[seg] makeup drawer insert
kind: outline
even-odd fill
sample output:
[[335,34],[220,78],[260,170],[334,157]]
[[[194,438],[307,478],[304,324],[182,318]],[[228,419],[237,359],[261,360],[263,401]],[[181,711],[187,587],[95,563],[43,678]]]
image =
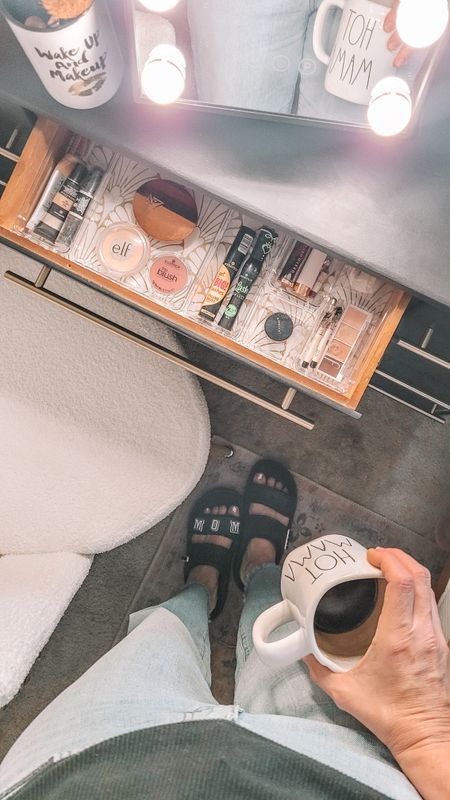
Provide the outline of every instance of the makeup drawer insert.
[[[3,237],[32,256],[146,312],[188,336],[257,367],[288,386],[305,392],[353,414],[396,328],[409,299],[400,288],[311,248],[272,226],[269,220],[256,219],[201,192],[183,187],[155,169],[76,136],[55,123],[40,118],[33,131],[0,202],[0,231]],[[75,158],[65,160],[66,178],[72,172],[74,182],[72,188],[65,182],[58,197],[62,208],[41,209],[42,196],[55,167],[70,152]],[[89,188],[85,188],[87,211],[66,219],[64,233],[54,240],[71,205],[81,186],[89,186],[89,174],[95,195],[90,203]],[[240,273],[225,293],[231,268],[222,267],[237,236],[243,240],[234,263],[244,262]],[[88,166],[89,173],[75,175],[76,157]],[[224,300],[217,314],[213,303],[225,292]],[[213,283],[207,311],[201,311]],[[94,166],[101,170],[92,178]]]

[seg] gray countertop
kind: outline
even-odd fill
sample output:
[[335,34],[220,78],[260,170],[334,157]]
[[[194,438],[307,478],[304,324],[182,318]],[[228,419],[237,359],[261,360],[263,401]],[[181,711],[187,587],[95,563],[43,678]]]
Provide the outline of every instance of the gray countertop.
[[115,98],[103,107],[90,111],[78,111],[61,106],[48,96],[4,20],[0,19],[0,97],[61,122],[77,132],[151,162],[233,204],[242,207],[321,247],[394,281],[417,294],[450,306],[450,49],[446,49],[425,102],[420,123],[408,140],[385,141],[366,134],[333,131],[315,127],[178,109],[162,109],[133,104],[130,82],[127,77]]

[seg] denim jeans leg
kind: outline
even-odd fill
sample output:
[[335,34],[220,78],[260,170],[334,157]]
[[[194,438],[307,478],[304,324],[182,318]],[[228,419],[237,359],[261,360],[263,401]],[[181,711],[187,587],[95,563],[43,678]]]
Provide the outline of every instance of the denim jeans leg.
[[192,584],[176,597],[160,606],[139,612],[130,619],[130,632],[122,641],[101,658],[76,681],[58,696],[28,727],[13,746],[0,766],[0,793],[18,783],[36,769],[50,761],[56,761],[112,737],[142,728],[190,720],[214,718],[235,719],[234,706],[219,706],[212,695],[209,684],[210,675],[208,633],[208,595],[203,586]]
[[[310,681],[307,666],[300,660],[285,667],[268,666],[262,662],[253,647],[252,633],[253,625],[260,613],[281,600],[280,584],[281,568],[274,565],[265,565],[254,570],[250,577],[247,588],[246,599],[238,633],[235,702],[246,711],[256,714],[271,714],[291,716],[338,724],[358,731],[365,730],[354,718],[339,709],[327,695]],[[296,623],[289,623],[280,627],[273,635],[274,639],[284,637],[296,629]]]

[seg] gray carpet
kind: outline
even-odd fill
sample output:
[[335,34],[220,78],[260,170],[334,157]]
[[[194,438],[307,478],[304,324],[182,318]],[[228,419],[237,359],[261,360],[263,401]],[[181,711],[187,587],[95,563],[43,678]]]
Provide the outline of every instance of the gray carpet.
[[[313,431],[302,429],[205,382],[203,386],[209,406],[213,432],[253,451],[284,459],[294,471],[428,538],[433,538],[434,527],[440,518],[450,511],[448,480],[450,465],[450,424],[441,425],[370,389],[366,391],[358,409],[362,414],[361,420],[354,419],[302,394],[298,394],[291,408],[314,421],[316,425]],[[268,377],[190,342],[187,349],[193,359],[219,373],[257,389],[260,393],[280,403],[286,389]]]
[[[255,453],[281,458],[302,476],[378,515],[378,524],[398,533],[398,546],[405,544],[404,528],[418,535],[417,544],[428,545],[419,538],[432,540],[434,527],[440,516],[446,510],[450,461],[450,426],[441,426],[384,397],[369,391],[361,403],[362,420],[354,420],[300,394],[293,407],[317,421],[314,432],[305,431],[208,384],[203,384],[211,413],[212,431]],[[175,570],[181,569],[175,539],[180,549],[181,523],[175,522],[178,531],[168,530],[170,519],[161,523],[150,533],[116,550],[97,557],[87,579],[32,670],[27,682],[15,700],[0,712],[0,759],[24,728],[46,704],[109,648],[118,635],[125,617],[159,546],[159,557],[169,547]],[[284,390],[266,377],[190,343],[188,351],[200,363],[253,386],[267,396],[280,399]],[[216,678],[215,691],[225,698],[233,666],[231,642],[219,618],[214,635],[217,643],[214,661]],[[86,289],[86,304],[141,332],[145,332],[145,322],[140,315]],[[149,602],[165,597],[171,588],[154,563]],[[299,519],[298,532],[317,534],[321,519],[308,513],[304,520]],[[58,290],[70,292],[67,279],[58,278]],[[240,598],[231,595],[230,608],[235,607]]]

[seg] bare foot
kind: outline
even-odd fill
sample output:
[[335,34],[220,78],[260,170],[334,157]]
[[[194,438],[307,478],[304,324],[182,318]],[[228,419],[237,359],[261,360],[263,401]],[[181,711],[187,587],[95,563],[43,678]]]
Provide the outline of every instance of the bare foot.
[[[198,583],[205,587],[208,591],[210,600],[209,607],[210,613],[214,610],[217,600],[218,579],[219,575],[217,568],[207,565],[199,565],[192,569],[187,579],[187,586],[191,583]],[[192,536],[192,543],[198,542],[209,543],[228,549],[232,546],[232,541],[226,537],[213,534],[209,535],[196,534]],[[228,507],[223,505],[204,509],[204,514],[212,514],[218,516],[229,514],[235,517],[239,517],[239,510],[237,506],[232,506]]]
[[[263,564],[271,563],[275,563],[276,557],[276,553],[274,545],[266,539],[262,538],[252,538],[243,557],[240,573],[241,579],[245,586],[246,577],[254,568]],[[271,508],[259,503],[251,503],[249,507],[249,515],[258,515],[270,517],[280,522],[287,527],[289,522],[288,517],[284,516]],[[255,484],[264,485],[288,493],[288,489],[281,482],[270,476],[268,477],[262,473],[257,473],[254,478]]]

